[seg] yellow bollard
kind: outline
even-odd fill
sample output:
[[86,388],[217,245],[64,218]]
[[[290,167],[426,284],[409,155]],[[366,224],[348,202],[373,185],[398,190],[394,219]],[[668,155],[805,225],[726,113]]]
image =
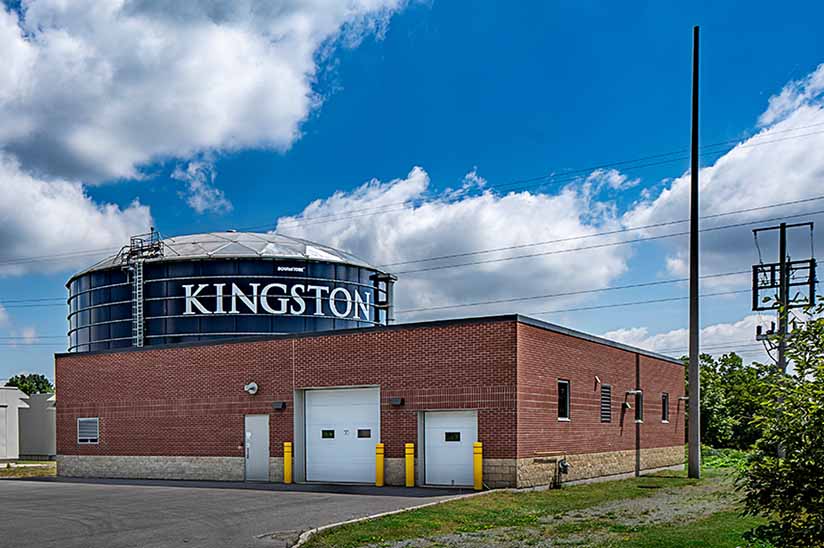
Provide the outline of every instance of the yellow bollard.
[[292,484],[292,462],[293,458],[292,449],[292,442],[284,442],[284,460],[283,467],[284,475],[283,480],[285,484]]
[[415,487],[414,466],[415,452],[413,443],[405,443],[405,487]]
[[375,485],[378,487],[384,487],[384,444],[379,442],[376,446],[376,476]]
[[474,479],[474,490],[479,491],[483,489],[482,475],[483,461],[483,451],[481,442],[475,442],[473,445],[473,457]]

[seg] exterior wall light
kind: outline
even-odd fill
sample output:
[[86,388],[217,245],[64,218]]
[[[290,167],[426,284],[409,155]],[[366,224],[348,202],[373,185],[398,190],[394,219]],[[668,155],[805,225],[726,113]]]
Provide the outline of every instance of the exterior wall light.
[[256,395],[259,389],[258,384],[255,382],[250,382],[243,387],[243,390],[249,394],[250,395]]
[[273,409],[278,410],[285,410],[288,404],[284,401],[276,401],[272,403],[272,405]]
[[399,406],[403,406],[405,402],[404,403],[404,398],[400,397],[390,397],[389,400],[390,405],[398,407]]

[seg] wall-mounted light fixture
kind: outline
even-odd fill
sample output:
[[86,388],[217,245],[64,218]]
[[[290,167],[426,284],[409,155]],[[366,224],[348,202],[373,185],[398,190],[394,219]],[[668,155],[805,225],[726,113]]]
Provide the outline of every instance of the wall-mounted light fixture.
[[273,409],[278,410],[285,410],[288,404],[284,401],[276,401],[272,403],[272,405]]
[[259,388],[257,383],[255,382],[251,382],[242,387],[244,388],[242,389],[250,395],[254,395],[258,392]]
[[403,406],[405,402],[404,403],[404,398],[400,397],[389,397],[389,402],[391,406]]

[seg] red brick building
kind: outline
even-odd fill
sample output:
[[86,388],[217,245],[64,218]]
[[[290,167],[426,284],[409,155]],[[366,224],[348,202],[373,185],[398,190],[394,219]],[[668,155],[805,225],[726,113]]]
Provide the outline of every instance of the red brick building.
[[484,444],[484,482],[490,486],[528,486],[627,473],[679,464],[684,461],[684,372],[681,363],[673,359],[522,316],[511,315],[146,347],[56,355],[58,474],[71,476],[282,481],[284,442],[293,442],[295,481],[374,482],[376,442],[385,444],[387,484],[403,484],[404,443],[415,443],[417,484],[460,485],[471,483],[471,446],[476,439]]

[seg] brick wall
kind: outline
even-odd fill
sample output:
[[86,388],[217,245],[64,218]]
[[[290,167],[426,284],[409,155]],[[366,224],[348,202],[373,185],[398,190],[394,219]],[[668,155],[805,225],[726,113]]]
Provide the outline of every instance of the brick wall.
[[[61,355],[56,358],[58,453],[64,455],[242,456],[244,414],[270,413],[271,456],[282,456],[282,442],[292,440],[293,420],[292,397],[295,389],[331,386],[380,385],[382,436],[387,458],[403,456],[403,444],[417,440],[417,410],[478,408],[480,439],[489,440],[485,447],[488,457],[509,456],[515,443],[515,321],[492,321],[406,329],[392,329],[355,333],[109,353]],[[76,421],[77,417],[100,417],[100,445],[76,445]],[[261,386],[256,396],[245,394],[241,388],[252,380]],[[389,406],[389,397],[402,396],[406,404],[398,409]],[[273,411],[272,401],[287,401],[285,411]]]
[[[622,419],[620,406],[626,391],[636,386],[636,353],[517,322],[513,317],[494,319],[254,341],[106,353],[59,355],[56,360],[58,453],[62,455],[243,457],[244,414],[269,413],[272,458],[281,457],[283,441],[293,441],[293,395],[295,389],[335,386],[381,386],[381,436],[388,458],[402,458],[404,443],[417,441],[417,412],[423,410],[477,408],[479,439],[484,442],[485,459],[528,458],[544,452],[597,453],[635,449],[635,420],[631,409]],[[646,421],[640,427],[640,447],[649,448],[683,444],[683,367],[641,355],[638,368],[645,394]],[[100,417],[100,445],[76,445],[76,418]],[[557,422],[556,379],[571,380],[571,422]],[[600,389],[594,375],[613,386],[613,421],[607,425],[599,422]],[[660,391],[670,391],[670,424],[660,424]],[[243,392],[242,387],[253,380],[261,387],[254,397]],[[277,412],[270,407],[273,401],[287,401],[287,409]],[[388,404],[391,397],[403,397],[406,405],[396,408]]]
[[[520,323],[518,327],[518,386],[517,393],[518,433],[517,456],[523,458],[550,453],[580,454],[636,449],[635,401],[625,393],[636,387],[636,354],[630,351]],[[665,447],[683,444],[684,406],[678,399],[684,392],[684,371],[682,366],[666,361],[639,355],[640,386],[644,391],[645,421],[639,426],[640,448]],[[557,382],[560,378],[570,381],[570,422],[558,421]],[[603,384],[612,385],[612,421],[607,423],[600,422],[600,403],[601,385],[595,380],[596,375]],[[670,395],[670,424],[662,424],[660,394],[666,390]],[[623,401],[631,402],[633,409],[622,411]]]

